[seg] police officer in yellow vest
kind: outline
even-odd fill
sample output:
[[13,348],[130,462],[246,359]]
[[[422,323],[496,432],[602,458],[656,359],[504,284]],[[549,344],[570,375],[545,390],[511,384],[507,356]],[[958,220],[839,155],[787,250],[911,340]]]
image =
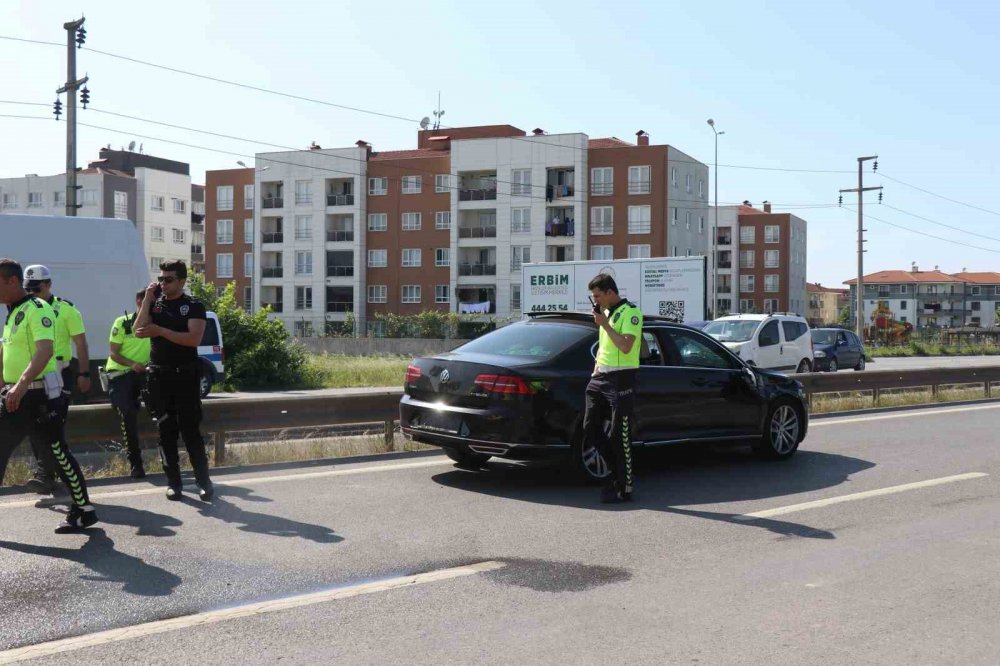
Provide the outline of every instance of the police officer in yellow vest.
[[28,294],[23,287],[24,274],[20,264],[13,259],[0,259],[0,303],[7,305],[7,314],[3,328],[1,360],[3,387],[0,391],[0,483],[3,478],[10,455],[26,436],[35,436],[48,445],[56,462],[56,472],[68,488],[71,506],[64,521],[56,529],[57,533],[76,532],[97,523],[97,514],[89,500],[85,479],[63,436],[64,395],[61,377],[54,360],[55,314],[49,304]]
[[135,296],[136,310],[131,314],[126,313],[116,319],[112,325],[109,339],[110,353],[104,370],[108,381],[108,390],[112,406],[119,415],[131,470],[131,478],[145,478],[137,424],[141,395],[145,386],[147,368],[150,358],[151,343],[149,338],[138,338],[135,334],[135,322],[145,296],[145,289],[140,289]]
[[[595,446],[611,470],[602,493],[602,502],[631,501],[633,486],[631,444],[634,398],[641,345],[643,315],[639,308],[620,296],[614,278],[606,274],[599,274],[587,285],[595,304],[593,318],[599,329],[599,344],[594,371],[586,391],[586,408],[583,427],[584,449]],[[605,426],[610,420],[610,439]]]
[[[72,302],[55,296],[52,292],[52,278],[50,270],[44,265],[35,264],[25,268],[25,290],[52,306],[55,316],[55,336],[54,359],[61,374],[67,399],[64,404],[68,411],[62,415],[64,422],[68,415],[69,400],[75,385],[83,394],[91,389],[89,366],[89,352],[82,315]],[[57,489],[56,478],[56,463],[52,456],[47,443],[35,436],[31,438],[31,446],[36,459],[35,477],[28,482],[27,487],[40,494],[46,494]],[[73,352],[74,344],[77,352],[78,365],[74,365]]]

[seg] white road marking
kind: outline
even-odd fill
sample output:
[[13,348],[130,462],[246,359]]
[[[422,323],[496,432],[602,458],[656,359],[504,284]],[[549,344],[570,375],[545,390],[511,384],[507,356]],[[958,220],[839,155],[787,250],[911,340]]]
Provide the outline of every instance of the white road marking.
[[479,563],[379,581],[337,588],[325,591],[300,595],[157,621],[22,647],[0,652],[0,664],[8,664],[23,660],[43,657],[193,627],[198,627],[244,617],[254,616],[411,586],[468,576],[503,568],[506,564],[496,561],[487,561]]
[[937,416],[976,411],[1000,409],[1000,404],[993,404],[989,405],[980,405],[949,409],[937,409],[933,408],[896,413],[877,414],[854,417],[832,417],[828,419],[810,420],[809,427],[811,429],[816,427],[854,423],[879,420],[907,418],[919,416]]
[[777,516],[847,502],[883,496],[955,482],[980,478],[990,476],[986,473],[973,472],[900,485],[879,489],[828,498],[735,516],[735,520],[746,521]]
[[[237,478],[215,483],[216,487],[237,486],[246,483],[260,484],[285,481],[385,472],[453,464],[449,458],[437,459],[404,463],[390,463],[344,469],[338,469],[315,472],[306,472],[273,476],[256,476]],[[90,498],[95,501],[110,498],[147,495],[164,493],[166,488],[158,486],[152,487],[144,486],[139,488],[116,491],[90,493]],[[0,502],[0,509],[33,507],[38,500],[44,498],[40,496],[35,499]]]

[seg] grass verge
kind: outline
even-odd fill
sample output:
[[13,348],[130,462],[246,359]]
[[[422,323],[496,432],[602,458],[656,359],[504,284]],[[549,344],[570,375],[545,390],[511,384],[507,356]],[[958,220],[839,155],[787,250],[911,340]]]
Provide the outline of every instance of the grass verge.
[[307,360],[307,383],[312,388],[336,388],[402,386],[404,381],[406,368],[413,358],[406,356],[352,356],[328,354],[309,354]]
[[869,409],[881,407],[898,407],[982,399],[986,397],[984,387],[980,385],[960,385],[942,386],[935,398],[930,389],[894,389],[881,391],[878,401],[874,401],[872,391],[856,391],[818,394],[813,397],[811,413],[816,414]]
[[869,357],[874,358],[916,357],[931,356],[961,356],[1000,355],[1000,345],[987,344],[952,346],[930,343],[912,342],[905,346],[885,347],[867,347],[866,352]]

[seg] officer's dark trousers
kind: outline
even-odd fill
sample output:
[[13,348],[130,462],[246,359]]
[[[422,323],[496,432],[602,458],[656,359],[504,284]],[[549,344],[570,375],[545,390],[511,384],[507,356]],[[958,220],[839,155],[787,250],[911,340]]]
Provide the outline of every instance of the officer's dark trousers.
[[202,416],[197,363],[179,368],[163,366],[150,366],[148,377],[149,408],[158,422],[160,456],[169,487],[178,489],[182,487],[178,455],[178,437],[182,435],[192,466],[197,484],[203,488],[210,486],[208,465],[204,442],[200,430],[200,424]]
[[[54,482],[58,474],[58,466],[48,442],[44,436],[37,432],[32,432],[29,438],[30,443],[35,460],[35,468],[34,477],[49,482]],[[63,382],[63,391],[65,399],[61,404],[62,410],[60,422],[60,440],[66,443],[65,425],[68,415],[72,392],[76,384],[77,374],[76,369],[76,358],[72,363],[61,371]]]
[[49,454],[55,465],[55,472],[67,487],[72,502],[79,506],[89,504],[86,483],[80,467],[64,439],[64,419],[66,398],[62,397],[52,400],[47,399],[44,389],[33,389],[26,393],[16,412],[4,414],[0,419],[0,481],[1,483],[11,454],[27,435],[34,441],[43,442],[48,448]]
[[598,375],[591,378],[586,391],[586,409],[584,419],[584,448],[595,446],[611,470],[608,480],[609,486],[612,482],[620,492],[632,492],[632,467],[631,434],[634,423],[633,417],[637,370],[622,370]]
[[134,468],[142,468],[143,465],[138,430],[138,416],[141,408],[140,397],[142,388],[145,381],[145,376],[130,370],[124,374],[109,380],[109,392],[111,404],[118,414],[121,424],[122,432],[130,466]]

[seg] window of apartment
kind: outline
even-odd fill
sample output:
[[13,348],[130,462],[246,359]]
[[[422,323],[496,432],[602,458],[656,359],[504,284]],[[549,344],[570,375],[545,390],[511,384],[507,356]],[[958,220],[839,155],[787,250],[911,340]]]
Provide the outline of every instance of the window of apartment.
[[769,274],[764,276],[764,282],[765,292],[774,293],[779,291],[779,275],[773,274]]
[[776,225],[768,225],[764,227],[765,235],[765,243],[778,243],[780,239],[780,227]]
[[613,235],[613,207],[608,206],[606,207],[595,207],[591,208],[591,229],[590,233],[593,235]]
[[628,258],[650,258],[651,245],[647,244],[643,244],[639,245],[628,245]]
[[367,289],[367,299],[368,303],[387,303],[387,285],[369,285]]
[[746,293],[750,293],[755,291],[755,275],[740,275],[740,291]]
[[704,187],[704,180],[699,178],[698,183],[698,194],[700,198],[704,198],[705,194]]
[[435,177],[435,193],[445,193],[450,191],[450,174],[437,174]]
[[220,278],[233,278],[233,253],[220,253],[216,255],[216,275]]
[[926,293],[929,294],[936,294],[937,292],[937,285],[928,285]]
[[158,226],[153,226],[150,230],[150,240],[153,242],[164,242],[164,227]]
[[972,288],[971,286],[971,295],[975,296],[979,296],[981,293],[981,287],[977,286],[973,286]]
[[253,245],[254,241],[254,221],[252,218],[244,219],[243,229],[244,231],[244,243],[246,244]]
[[387,231],[387,213],[375,213],[368,215],[368,231],[373,232],[383,232]]
[[450,264],[450,248],[437,248],[435,251],[435,267],[448,267]]
[[692,252],[691,248],[687,248],[685,251],[685,255],[686,257],[690,257],[692,256]]
[[379,249],[377,250],[368,250],[368,267],[373,268],[387,267],[387,250],[383,249]]
[[511,265],[511,271],[517,271],[521,270],[522,264],[530,262],[530,246],[512,246]]
[[65,192],[61,190],[53,191],[53,204],[56,206],[65,206]]
[[295,251],[295,275],[312,275],[313,267],[313,254],[311,250],[306,251]]
[[591,247],[591,260],[606,261],[611,261],[613,258],[613,245],[596,245]]
[[150,257],[150,268],[154,271],[159,270],[159,265],[164,261],[164,257]]
[[613,194],[613,167],[591,168],[591,195],[609,195]]
[[692,174],[689,173],[685,175],[685,186],[686,192],[690,193],[692,190],[692,186],[693,178]]
[[740,229],[740,244],[755,244],[755,227],[747,226],[741,226]]
[[295,183],[295,202],[297,205],[312,204],[311,185],[311,180],[297,180]]
[[445,304],[450,303],[450,290],[449,285],[435,285],[435,303],[440,304]]
[[902,284],[904,285],[899,285],[899,292],[902,294],[908,293],[908,285]]
[[294,323],[294,337],[303,338],[312,337],[313,333],[313,322],[309,321],[297,320]]
[[531,196],[531,169],[511,169],[511,196]]
[[677,245],[673,245],[675,246],[672,246],[672,252],[671,256],[679,256],[678,249]]
[[243,306],[245,311],[250,312],[252,311],[252,286],[245,286],[244,291]]
[[415,231],[421,229],[421,213],[417,212],[406,212],[402,214],[402,231]]
[[671,207],[671,226],[676,226],[679,218],[679,212],[677,207]]
[[651,207],[647,205],[642,206],[628,206],[628,227],[627,229],[629,234],[647,234],[651,233]]
[[173,229],[172,232],[173,238],[173,242],[177,244],[184,244],[186,240],[186,235],[185,230],[181,229]]
[[248,277],[252,278],[254,274],[253,271],[254,267],[253,258],[253,253],[244,253],[244,259],[243,263],[244,269],[244,277]]
[[435,230],[449,230],[451,227],[451,222],[450,211],[439,211],[435,213]]
[[778,268],[780,260],[780,250],[765,250],[765,268]]
[[878,285],[878,295],[881,297],[886,297],[890,295],[890,285]]
[[740,299],[740,313],[754,313],[755,309],[755,305],[753,299]]
[[[233,209],[234,188],[231,186],[217,186],[216,191],[216,210],[221,211],[228,211]],[[153,196],[153,210],[163,210],[163,196]]]
[[[165,197],[161,195],[151,195],[151,210],[158,211],[163,211],[165,207]],[[220,210],[229,210],[227,209],[222,209],[220,205],[216,207]],[[230,205],[229,209],[231,209],[231,200]]]
[[677,169],[676,167],[671,167],[671,183],[673,187],[677,187],[678,184]]
[[900,303],[900,309],[902,310],[906,310],[907,308],[907,301],[905,300],[901,300]]
[[[764,313],[770,314],[779,311],[780,308],[778,299],[764,299]],[[790,338],[787,327],[791,324],[792,326],[797,328],[793,322],[783,322],[783,324],[786,329],[786,339]]]
[[975,302],[971,302],[971,310],[974,311],[980,311],[981,307],[981,303],[977,301]]
[[531,228],[530,217],[530,208],[526,207],[520,208],[511,208],[511,234],[530,233]]
[[420,267],[422,262],[422,253],[421,249],[418,248],[414,249],[402,249],[402,267]]
[[402,181],[402,194],[416,194],[421,192],[422,182],[422,177],[418,175],[413,175],[409,176],[403,176]]
[[173,206],[173,212],[177,214],[185,214],[187,210],[187,204],[186,200],[181,199],[177,198],[172,198]]
[[401,303],[421,303],[421,289],[420,285],[403,285],[401,290],[402,294]]
[[690,231],[691,227],[691,223],[692,215],[691,211],[686,211],[685,214],[685,229]]
[[630,166],[628,173],[628,194],[648,194],[650,191],[650,166]]
[[299,311],[312,309],[312,302],[313,298],[312,291],[312,287],[298,286],[295,289],[295,303],[294,308]]
[[248,185],[244,185],[244,209],[249,210],[254,210],[254,203],[255,187],[252,183]]
[[699,233],[704,233],[705,227],[705,220],[704,215],[700,215],[699,218]]
[[1000,286],[995,286],[994,289],[994,294],[996,295],[1000,295]]
[[368,195],[386,195],[388,187],[388,178],[384,177],[368,178]]
[[[97,189],[85,189],[81,191],[81,196],[78,202],[84,205],[97,205]],[[15,207],[16,205],[16,196],[15,198]]]
[[17,208],[17,195],[13,193],[4,193],[2,199],[2,205],[4,209],[11,208]]
[[755,254],[753,250],[740,250],[740,268],[747,269],[755,268]]
[[295,240],[312,240],[312,217],[308,215],[295,215]]
[[521,308],[521,289],[520,285],[512,285],[511,288],[510,309],[513,311],[519,311]]

